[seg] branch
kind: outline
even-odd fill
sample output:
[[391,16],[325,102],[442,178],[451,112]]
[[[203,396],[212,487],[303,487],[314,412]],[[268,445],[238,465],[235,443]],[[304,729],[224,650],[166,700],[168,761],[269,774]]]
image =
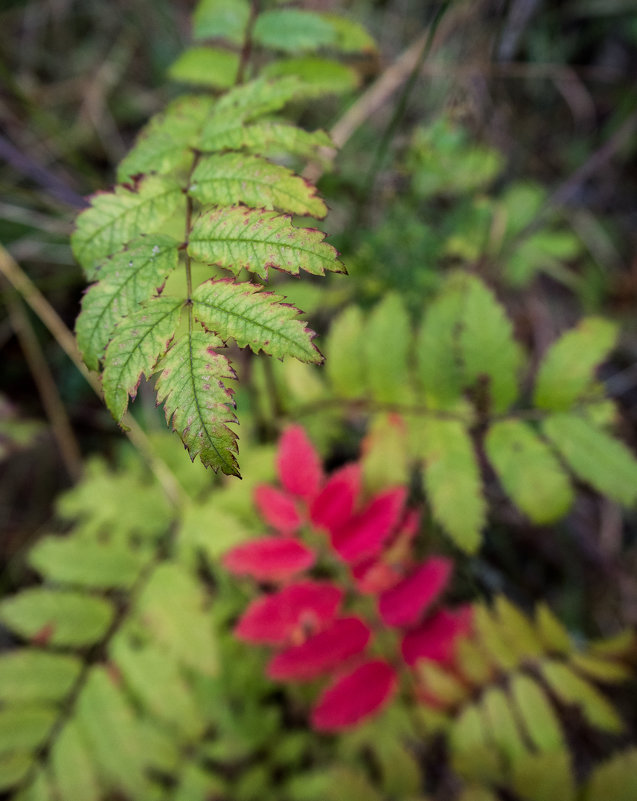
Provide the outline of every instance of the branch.
[[[96,374],[89,371],[83,363],[73,335],[51,305],[20,267],[7,250],[0,245],[0,271],[13,286],[46,327],[89,385],[103,402],[103,396],[100,382]],[[130,441],[146,460],[150,468],[162,486],[168,499],[176,506],[182,505],[184,498],[184,490],[166,463],[156,455],[146,434],[132,416],[128,415],[125,421],[126,433]]]

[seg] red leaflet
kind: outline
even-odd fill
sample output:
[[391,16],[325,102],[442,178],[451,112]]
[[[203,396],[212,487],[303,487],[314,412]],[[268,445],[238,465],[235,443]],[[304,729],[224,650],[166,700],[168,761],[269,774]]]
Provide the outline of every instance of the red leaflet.
[[317,495],[323,478],[321,464],[319,457],[301,426],[293,425],[286,429],[280,441],[277,457],[277,465],[280,479],[286,491],[310,501]]
[[248,575],[260,581],[271,581],[275,582],[284,581],[313,565],[315,560],[315,553],[304,544],[296,540],[274,536],[261,538],[238,546],[228,551],[224,556],[222,561],[227,570],[237,575]]
[[472,613],[469,605],[452,611],[443,609],[417,629],[407,633],[403,639],[401,647],[403,657],[408,665],[413,666],[418,659],[427,659],[442,663],[449,663],[454,655],[454,644],[456,639],[461,636],[470,633]]
[[331,476],[318,496],[314,499],[310,511],[310,519],[315,526],[324,528],[332,534],[345,524],[353,513],[356,500],[360,494],[361,470],[359,464],[350,464],[340,469]]
[[244,613],[235,629],[236,637],[250,642],[277,645],[286,645],[291,642],[304,640],[308,632],[313,633],[328,625],[336,615],[344,594],[340,588],[327,582],[308,581],[293,584],[275,593],[258,599],[251,603]]
[[323,674],[342,664],[346,660],[364,650],[371,636],[371,630],[359,617],[349,617],[335,620],[331,627],[312,636],[300,645],[292,647],[280,653],[271,660],[267,672],[270,678],[282,680],[308,680]]
[[452,563],[447,558],[435,557],[429,559],[396,585],[382,593],[379,599],[379,613],[384,622],[392,626],[400,627],[413,625],[418,622],[422,614],[438,597],[446,587],[452,572]]
[[356,563],[351,569],[352,575],[358,591],[364,594],[378,595],[396,585],[402,578],[404,573],[400,564],[396,565],[388,563],[382,555],[380,558],[368,558]]
[[365,663],[339,679],[324,691],[312,714],[312,724],[315,729],[325,731],[335,731],[349,727],[368,717],[384,705],[389,699],[396,685],[396,676],[392,667],[384,661],[376,660]]
[[347,562],[352,563],[366,557],[375,555],[382,549],[382,545],[392,532],[400,520],[402,514],[407,492],[403,486],[380,494],[374,497],[365,509],[333,534],[332,545],[339,555]]
[[300,526],[302,521],[296,506],[294,500],[277,488],[267,485],[260,485],[255,490],[254,497],[257,508],[264,520],[282,534],[294,534]]

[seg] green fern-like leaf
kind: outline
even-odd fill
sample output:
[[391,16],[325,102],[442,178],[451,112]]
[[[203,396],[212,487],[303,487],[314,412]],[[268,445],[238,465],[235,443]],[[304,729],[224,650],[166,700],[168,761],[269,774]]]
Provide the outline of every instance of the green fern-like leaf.
[[193,460],[198,455],[203,462],[230,475],[239,475],[235,454],[237,436],[227,425],[236,422],[232,392],[223,383],[237,378],[226,358],[213,350],[216,341],[202,331],[191,331],[178,338],[156,367],[158,402],[164,403],[166,418],[179,433]]
[[[266,279],[271,266],[295,275],[302,270],[315,275],[344,271],[333,248],[325,242],[322,231],[294,226],[286,213],[321,218],[327,209],[314,187],[287,168],[266,159],[271,154],[313,155],[330,140],[323,132],[310,133],[282,121],[263,118],[281,111],[290,101],[313,96],[318,90],[293,74],[271,78],[263,76],[226,92],[219,98],[185,96],[148,124],[117,173],[124,184],[94,198],[91,207],[80,215],[73,238],[74,253],[95,285],[88,290],[77,325],[78,341],[88,367],[98,369],[103,361],[103,387],[106,404],[120,423],[143,375],[158,373],[157,388],[159,402],[165,402],[167,416],[192,454],[213,468],[238,476],[236,436],[227,425],[236,421],[230,392],[222,382],[235,377],[225,358],[213,352],[222,338],[282,358],[290,356],[311,362],[322,361],[309,330],[296,318],[297,310],[283,303],[284,298],[259,291],[260,285],[217,282],[192,287],[192,260],[219,266],[238,274],[244,269]],[[201,14],[203,29],[234,33],[245,23],[241,10],[213,2]],[[189,79],[200,58],[207,58],[204,73],[219,53],[191,51],[173,70],[177,77]],[[185,295],[173,298],[175,283],[161,296],[165,280],[182,264]],[[179,329],[181,315],[187,318],[188,334]],[[222,84],[227,81],[223,68],[218,63]],[[332,23],[320,23],[333,32]]]
[[236,275],[244,268],[266,279],[270,267],[297,275],[301,269],[315,275],[324,275],[326,271],[342,272],[344,269],[337,260],[334,248],[323,241],[325,235],[318,230],[296,228],[292,225],[288,216],[239,207],[228,207],[205,211],[194,221],[188,247],[189,254],[195,260],[232,270]]
[[522,363],[522,350],[513,337],[511,323],[491,292],[481,281],[466,275],[462,275],[458,278],[462,283],[464,297],[459,342],[464,371],[464,380],[471,385],[483,380],[488,381],[488,393],[493,412],[505,412],[515,400],[519,391],[518,376]]
[[485,502],[482,495],[479,471],[471,440],[466,428],[462,423],[451,420],[430,420],[425,424],[422,436],[422,445],[425,464],[425,487],[432,504],[434,517],[459,547],[469,552],[475,551],[479,544],[479,534],[484,523],[485,513]]
[[360,80],[357,72],[351,67],[335,60],[313,56],[282,59],[271,63],[264,69],[264,74],[271,77],[278,77],[286,75],[297,75],[303,80],[307,87],[307,93],[320,95],[327,94],[341,94],[352,90],[358,87]]
[[592,385],[594,368],[606,357],[613,346],[617,337],[617,327],[610,322],[599,318],[586,318],[574,329],[567,332],[553,345],[543,360],[537,377],[534,396],[535,406],[552,411],[565,411],[571,408]]
[[104,636],[114,616],[114,609],[107,600],[68,590],[62,591],[38,587],[24,590],[17,595],[6,599],[0,603],[0,620],[8,627],[26,639],[44,642],[62,646],[81,646],[92,645]]
[[397,294],[389,294],[374,310],[370,316],[364,331],[363,344],[368,383],[374,400],[390,403],[405,396],[407,377],[407,357],[409,338],[409,321],[402,301]]
[[529,425],[521,421],[510,420],[495,423],[488,431],[485,441],[487,454],[496,471],[500,481],[516,505],[534,522],[545,523],[558,519],[566,513],[574,498],[569,479],[556,458]]
[[317,197],[312,186],[286,168],[270,162],[263,158],[244,154],[226,153],[208,156],[200,160],[192,175],[189,194],[203,203],[227,206],[240,204],[267,209],[275,209],[297,215],[308,215],[318,218],[325,217],[327,209],[323,200]]
[[254,30],[254,37],[257,42],[267,47],[288,52],[311,51],[316,50],[322,47],[336,45],[338,40],[334,27],[319,14],[305,10],[304,9],[275,9],[264,12],[257,20]]
[[268,292],[261,292],[259,286],[250,284],[236,284],[226,278],[201,284],[193,294],[193,309],[196,319],[208,330],[215,331],[222,339],[233,338],[240,347],[249,346],[256,352],[260,349],[272,356],[280,358],[289,355],[305,362],[322,362],[321,355],[312,343],[312,334],[297,318],[299,311],[292,306],[282,303],[282,297]]
[[105,349],[113,335],[115,328],[122,318],[133,312],[156,291],[160,288],[168,275],[177,267],[178,261],[177,241],[164,236],[157,234],[139,238],[119,253],[103,262],[97,271],[101,282],[91,286],[83,299],[82,310],[76,322],[76,334],[79,347],[86,364],[92,369],[97,370]]
[[214,107],[214,100],[210,97],[199,95],[182,97],[173,101],[162,114],[155,116],[140,133],[134,146],[118,166],[117,175],[118,181],[124,182],[136,175],[152,172],[163,175],[180,168],[186,171],[192,159],[189,148],[198,142],[204,123],[212,114]]
[[601,801],[611,798],[615,801],[630,801],[637,796],[637,748],[632,748],[616,755],[595,769],[587,784],[584,796],[584,801]]
[[224,49],[208,47],[194,47],[185,51],[170,67],[169,74],[172,79],[184,83],[218,89],[228,89],[235,84],[239,70],[240,58],[238,54]]
[[117,421],[120,422],[128,406],[128,396],[135,397],[142,374],[151,375],[153,368],[173,337],[182,312],[183,300],[167,297],[157,297],[121,321],[107,349],[102,383],[106,404]]
[[627,506],[634,504],[637,499],[637,461],[625,445],[593,425],[582,416],[564,413],[550,416],[543,423],[543,431],[576,475],[603,493]]
[[193,31],[195,39],[222,38],[236,44],[242,44],[250,15],[250,6],[248,0],[234,0],[230,3],[226,0],[203,0],[197,6],[193,19]]
[[89,278],[95,279],[100,262],[106,257],[118,252],[135,237],[141,234],[157,232],[167,219],[182,209],[185,215],[185,199],[178,181],[157,176],[150,176],[132,185],[121,185],[113,192],[96,195],[90,208],[80,214],[77,220],[77,226],[71,240],[74,253]]

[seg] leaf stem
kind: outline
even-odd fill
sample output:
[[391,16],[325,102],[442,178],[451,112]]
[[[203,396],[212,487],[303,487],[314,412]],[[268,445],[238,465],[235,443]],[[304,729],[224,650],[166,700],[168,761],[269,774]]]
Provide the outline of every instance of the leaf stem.
[[[73,482],[80,480],[82,472],[82,458],[81,451],[51,371],[23,304],[16,290],[10,285],[5,298],[10,323],[19,342],[41,399],[42,405],[50,422],[54,438],[57,442],[62,460]],[[9,283],[5,278],[2,283]]]
[[[96,374],[89,371],[83,362],[73,335],[55,310],[5,248],[0,245],[0,274],[4,275],[46,327],[89,385],[103,402],[103,395],[100,382]],[[129,413],[124,421],[128,438],[145,459],[149,467],[161,485],[169,501],[176,507],[182,506],[185,498],[184,491],[176,477],[165,462],[157,456],[146,434],[134,418]]]

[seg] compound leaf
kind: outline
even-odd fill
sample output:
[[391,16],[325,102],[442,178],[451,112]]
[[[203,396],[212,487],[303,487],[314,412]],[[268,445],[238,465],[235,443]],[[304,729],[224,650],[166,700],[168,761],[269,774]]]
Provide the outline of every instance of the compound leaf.
[[301,269],[316,275],[324,275],[326,271],[343,272],[344,268],[337,258],[337,253],[333,247],[324,241],[325,233],[314,229],[297,228],[292,225],[289,216],[240,207],[230,207],[204,211],[194,222],[188,245],[188,252],[195,260],[229,269],[238,274],[243,267],[266,279],[270,267],[297,275]]
[[148,378],[160,356],[164,354],[177,328],[184,303],[182,299],[161,296],[154,298],[134,313],[125,318],[118,327],[106,351],[102,385],[106,404],[117,421],[121,421],[128,405],[129,396],[134,400],[143,372]]
[[201,202],[224,206],[243,204],[254,208],[275,209],[297,215],[308,215],[321,218],[326,215],[327,209],[323,200],[316,195],[315,187],[285,167],[270,162],[260,156],[234,153],[225,153],[203,157],[193,172],[189,194]]
[[609,321],[594,316],[582,320],[575,329],[567,332],[556,342],[552,345],[542,361],[537,377],[534,395],[534,402],[537,407],[553,411],[566,411],[592,387],[595,367],[606,357],[615,344],[617,336],[617,326]]
[[566,513],[573,500],[573,493],[569,478],[554,455],[528,424],[517,420],[495,422],[490,428],[485,439],[486,453],[502,485],[515,504],[535,523],[547,523],[560,518]]
[[227,279],[203,282],[193,294],[193,311],[196,318],[207,330],[213,331],[224,341],[232,336],[240,347],[250,346],[254,352],[263,351],[277,358],[292,356],[304,362],[320,363],[323,357],[312,343],[312,334],[298,318],[299,311],[294,307],[282,302],[283,297],[269,292],[261,292],[262,286],[246,283],[237,284]]
[[167,420],[180,435],[193,460],[198,454],[203,463],[229,475],[239,475],[235,455],[237,451],[237,436],[226,424],[236,422],[232,390],[226,388],[223,382],[237,378],[227,359],[214,351],[217,339],[202,331],[190,331],[175,341],[170,349],[157,365],[155,372],[160,374],[156,384],[158,403],[163,402]]
[[124,317],[138,308],[139,304],[149,299],[161,286],[169,274],[178,266],[178,243],[170,238],[156,234],[141,237],[130,244],[127,248],[103,262],[98,270],[99,282],[91,286],[85,295],[82,304],[82,310],[76,321],[76,334],[79,348],[88,367],[96,370],[117,324]]
[[577,477],[588,483],[600,492],[622,504],[630,507],[637,499],[637,460],[624,444],[593,425],[583,417],[573,414],[560,413],[552,415],[542,422],[543,432],[557,449]]

